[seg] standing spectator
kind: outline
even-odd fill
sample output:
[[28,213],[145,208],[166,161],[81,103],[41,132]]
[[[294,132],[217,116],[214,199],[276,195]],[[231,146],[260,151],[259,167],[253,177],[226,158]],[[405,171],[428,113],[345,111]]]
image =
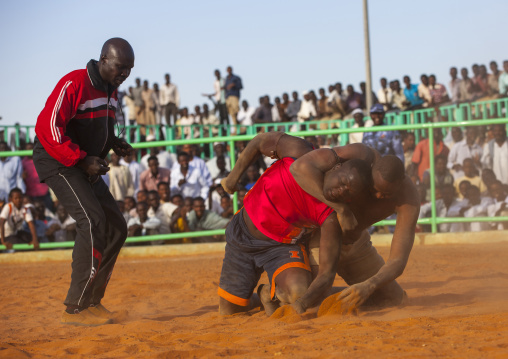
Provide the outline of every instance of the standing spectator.
[[45,234],[49,238],[51,242],[60,242],[75,241],[76,233],[76,221],[69,215],[67,211],[63,205],[59,204],[56,211],[56,218],[53,219],[47,224],[48,228]]
[[455,104],[459,103],[461,100],[461,84],[462,80],[457,77],[458,72],[456,67],[451,67],[450,69],[450,73],[451,79],[449,84],[451,95],[451,101]]
[[144,116],[144,111],[145,105],[142,96],[143,87],[141,85],[141,81],[140,77],[135,79],[136,86],[132,90],[132,96],[134,101],[135,109],[135,116],[136,124],[141,127],[141,133],[144,137],[145,133],[145,129],[144,127],[146,124],[146,120]]
[[190,115],[187,107],[184,107],[181,111],[181,116],[179,120],[177,122],[178,125],[183,126],[180,130],[180,137],[183,139],[191,139],[192,137],[192,130],[191,125],[195,124],[195,121],[194,116]]
[[226,172],[231,170],[230,163],[230,159],[228,155],[227,157],[226,150],[226,146],[222,143],[216,142],[218,143],[214,143],[214,150],[215,156],[206,162],[206,165],[210,173],[212,179],[216,179],[220,172],[221,172],[218,166],[217,162],[218,158],[222,156],[224,160]]
[[397,109],[403,111],[404,111],[410,106],[410,102],[407,99],[404,93],[404,90],[401,88],[399,80],[395,80],[390,83],[392,93],[391,108],[393,109]]
[[419,93],[418,85],[415,84],[411,84],[411,82],[410,77],[406,75],[403,79],[405,85],[404,94],[407,100],[410,104],[410,109],[417,109],[422,107],[424,103],[424,99],[420,97]]
[[157,191],[150,191],[148,194],[147,202],[150,207],[147,214],[148,218],[153,217],[158,218],[160,222],[159,233],[164,234],[171,233],[170,225],[174,212],[179,208],[174,203],[168,202],[161,204],[159,195]]
[[479,74],[476,76],[475,81],[478,91],[478,96],[479,98],[484,97],[489,95],[488,75],[486,66],[484,65],[480,65],[479,70]]
[[[45,183],[41,183],[38,176],[35,166],[33,162],[33,156],[27,156],[22,159],[23,174],[22,176],[26,185],[26,195],[32,198],[33,201],[39,200],[43,201],[46,207],[53,211],[54,207],[48,187]],[[26,150],[33,150],[33,143],[27,143]]]
[[[317,104],[317,117],[321,120],[326,121],[324,120],[329,120],[331,115],[331,109],[328,105],[328,97],[326,96],[325,89],[320,87],[319,92],[320,97]],[[324,128],[327,129],[326,125]]]
[[120,164],[128,167],[130,173],[133,186],[136,192],[139,188],[139,180],[140,176],[143,171],[143,167],[136,161],[135,160],[135,151],[131,151],[133,152],[129,154],[121,159],[120,160]]
[[156,108],[154,100],[154,95],[153,90],[149,88],[149,84],[146,79],[143,83],[143,89],[141,94],[144,104],[144,108],[143,112],[144,112],[145,125],[149,126],[147,133],[152,133],[155,137],[155,128],[152,126],[156,125],[155,114],[155,110]]
[[429,88],[429,80],[427,76],[428,75],[422,74],[421,77],[421,82],[418,86],[418,95],[422,100],[423,98],[423,107],[429,107],[430,104],[431,106],[432,100]]
[[352,111],[358,108],[362,108],[366,107],[364,106],[361,94],[358,93],[354,91],[354,87],[352,85],[348,85],[347,88],[347,97],[345,103],[345,109],[347,114],[353,113],[352,112]]
[[382,104],[384,108],[385,112],[391,109],[392,97],[392,91],[390,87],[388,87],[387,79],[383,77],[380,80],[381,87],[378,91],[377,96],[380,104]]
[[124,97],[125,104],[127,108],[128,116],[128,124],[131,126],[135,125],[136,121],[136,108],[133,93],[133,88],[131,85],[128,89],[128,93]]
[[237,115],[239,111],[239,104],[240,92],[243,88],[241,78],[233,74],[233,70],[230,65],[227,69],[228,74],[225,81],[225,90],[226,104],[230,117],[231,115],[232,125],[237,125]]
[[286,110],[286,114],[289,119],[290,122],[297,122],[298,120],[298,114],[300,110],[302,101],[298,99],[298,93],[295,91],[293,91],[292,94],[293,101],[288,105]]
[[473,81],[469,78],[467,67],[466,69],[465,67],[461,69],[461,73],[462,79],[459,86],[460,90],[460,101],[463,102],[468,102],[473,100],[474,98],[474,85]]
[[177,86],[171,82],[171,78],[169,73],[165,75],[165,83],[161,86],[160,93],[160,104],[162,108],[167,126],[172,126],[176,124],[178,111],[180,107],[180,95]]
[[[33,217],[31,211],[25,209],[22,202],[23,198],[22,191],[18,188],[14,188],[9,191],[8,198],[9,202],[2,209],[0,213],[0,234],[1,244],[7,247],[7,249],[11,249],[13,244],[26,243],[33,244],[35,249],[39,249],[39,244]],[[30,233],[23,230],[23,222],[26,221],[29,227]]]
[[216,79],[214,83],[214,93],[210,94],[202,94],[211,99],[214,103],[219,113],[220,123],[222,125],[228,125],[228,115],[226,103],[225,80],[221,76],[220,72],[217,68],[214,72]]
[[488,142],[487,146],[484,146],[484,152],[481,159],[482,164],[485,168],[492,169],[497,179],[504,184],[508,184],[508,145],[506,128],[504,124],[492,125],[492,131],[494,138]]
[[219,132],[219,130],[220,120],[216,117],[214,113],[210,112],[207,104],[203,104],[203,111],[201,115],[202,124],[204,125],[204,136],[206,137],[210,137],[210,135],[217,136]]
[[503,72],[499,77],[498,81],[499,85],[499,94],[502,98],[508,95],[508,60],[503,61],[503,67],[504,71]]
[[[364,82],[360,82],[359,86],[360,86],[361,91],[362,105],[363,103],[362,109],[365,109],[367,105],[366,92],[366,83]],[[374,91],[371,91],[372,99],[372,105],[379,103],[378,99]]]
[[153,190],[157,190],[158,183],[163,182],[170,182],[171,174],[171,170],[163,167],[159,167],[159,163],[156,156],[150,156],[148,159],[148,164],[149,168],[140,174],[140,190],[150,191]]
[[281,106],[280,108],[281,102],[280,97],[275,97],[274,100],[274,105],[271,107],[272,111],[272,118],[273,122],[281,122],[282,118],[280,114]]
[[[7,200],[9,192],[14,188],[19,188],[22,192],[26,192],[26,187],[22,177],[23,173],[23,168],[21,159],[17,156],[12,156],[10,157],[0,157],[0,199]],[[0,145],[0,152],[5,152],[10,150],[7,143],[1,140]]]
[[290,103],[288,93],[283,93],[282,96],[281,111],[281,118],[282,122],[288,122],[289,120],[289,119],[286,113],[288,107]]
[[[355,124],[351,127],[353,128],[357,128],[370,127],[374,126],[374,122],[369,117],[365,122],[364,119],[364,114],[362,109],[355,109],[352,113]],[[364,134],[363,132],[359,132],[357,133],[350,133],[349,136],[349,144],[359,143],[363,143],[362,142]]]
[[[417,144],[413,156],[412,161],[417,167],[417,171],[420,181],[423,181],[423,175],[426,170],[430,168],[429,139],[424,139]],[[442,156],[448,157],[450,151],[448,147],[446,146],[442,140],[443,139],[442,130],[438,128],[433,129],[434,139],[434,157],[441,155]]]
[[462,168],[463,161],[467,158],[471,158],[478,167],[479,170],[481,167],[481,159],[483,152],[482,148],[476,142],[478,135],[478,131],[477,127],[470,127],[472,126],[466,128],[466,138],[459,142],[458,142],[451,148],[448,159],[448,168],[452,169],[455,178],[461,177],[463,175]]
[[479,188],[480,192],[484,192],[487,191],[487,188],[478,174],[477,170],[472,159],[467,157],[463,162],[463,170],[464,176],[458,178],[454,181],[454,185],[458,193],[460,198],[462,198],[462,194],[459,189],[460,183],[467,180],[470,184]]
[[[365,132],[363,138],[362,143],[375,149],[383,156],[388,155],[396,155],[404,164],[404,154],[399,131],[379,131],[377,132]],[[374,122],[374,126],[384,126],[384,118],[385,114],[383,106],[380,104],[376,104],[371,108],[370,113],[371,118]]]
[[238,113],[237,119],[238,123],[242,125],[243,126],[248,126],[252,125],[252,117],[255,111],[255,108],[250,106],[246,100],[242,100],[241,107]]
[[273,122],[272,119],[272,113],[269,101],[266,96],[263,96],[259,98],[259,107],[257,108],[252,116],[252,119],[253,123],[259,124],[264,123],[269,123]]
[[491,61],[490,64],[490,68],[492,72],[488,77],[489,94],[492,96],[500,94],[499,93],[499,78],[501,74],[501,71],[499,71],[497,63],[495,61]]
[[146,202],[137,202],[136,209],[137,217],[131,218],[127,224],[129,237],[132,237],[159,234],[159,229],[161,225],[161,221],[157,218],[153,216],[149,218],[148,213],[149,207]]
[[447,92],[445,86],[436,82],[436,77],[433,73],[429,77],[429,83],[428,88],[430,93],[431,99],[431,104],[434,105],[441,105],[449,101],[449,97]]
[[189,166],[190,156],[187,152],[182,151],[178,155],[179,170],[173,172],[171,176],[170,188],[172,194],[180,194],[184,197],[192,197],[192,198],[200,196],[203,198],[208,198],[208,194],[211,183],[210,183],[203,177],[203,173],[197,167]]
[[123,200],[125,197],[134,195],[134,187],[131,174],[128,167],[120,164],[120,157],[111,150],[110,156],[111,160],[110,165],[110,170],[107,174],[109,177],[109,189],[111,193],[116,201]]
[[163,140],[163,132],[161,127],[162,123],[162,108],[160,104],[160,91],[158,83],[154,83],[153,86],[152,98],[155,105],[155,122],[157,126],[159,126],[161,137]]

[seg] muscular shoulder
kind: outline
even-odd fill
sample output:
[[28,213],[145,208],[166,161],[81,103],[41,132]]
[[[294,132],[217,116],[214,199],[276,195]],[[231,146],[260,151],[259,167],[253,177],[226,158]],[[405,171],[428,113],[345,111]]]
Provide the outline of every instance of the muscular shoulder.
[[401,191],[397,199],[396,203],[396,207],[409,206],[419,209],[420,205],[419,197],[417,189],[415,185],[407,174],[402,184]]
[[345,160],[358,159],[363,160],[372,165],[380,156],[378,152],[372,148],[364,144],[360,143],[354,143],[356,144],[351,144],[344,146],[332,148],[338,155],[340,157]]

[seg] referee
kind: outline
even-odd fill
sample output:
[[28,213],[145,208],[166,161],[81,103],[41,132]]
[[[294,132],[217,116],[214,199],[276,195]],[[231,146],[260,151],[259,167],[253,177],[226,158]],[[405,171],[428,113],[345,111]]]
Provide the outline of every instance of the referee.
[[124,218],[101,176],[110,170],[104,158],[112,148],[118,156],[125,156],[132,152],[132,147],[114,134],[116,109],[118,105],[117,89],[129,75],[134,65],[134,52],[129,43],[122,38],[111,38],[104,43],[98,61],[90,60],[85,69],[73,71],[63,77],[54,88],[37,120],[35,129],[36,135],[33,157],[35,166],[41,182],[45,182],[55,193],[59,201],[77,222],[77,234],[73,251],[71,283],[64,303],[66,308],[62,315],[61,322],[66,324],[92,326],[112,323],[111,314],[101,303],[119,252],[127,236],[127,227]]

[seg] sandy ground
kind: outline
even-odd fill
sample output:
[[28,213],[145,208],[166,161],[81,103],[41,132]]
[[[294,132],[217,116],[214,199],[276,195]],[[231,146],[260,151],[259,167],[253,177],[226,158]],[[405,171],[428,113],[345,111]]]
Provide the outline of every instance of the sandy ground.
[[[103,302],[109,309],[118,311],[118,323],[96,328],[73,327],[60,324],[59,319],[70,276],[70,263],[52,262],[29,264],[1,264],[0,358],[52,358],[57,357],[108,358],[281,357],[308,358],[344,357],[378,358],[383,357],[409,357],[508,358],[508,243],[497,244],[439,245],[415,247],[406,270],[399,281],[411,299],[402,307],[365,312],[355,315],[330,315],[319,317],[311,313],[299,318],[270,319],[257,309],[248,314],[225,317],[218,316],[218,298],[216,293],[223,254],[217,254],[157,259],[120,259]],[[389,249],[385,246],[378,251],[386,258]],[[345,285],[338,277],[334,285]]]

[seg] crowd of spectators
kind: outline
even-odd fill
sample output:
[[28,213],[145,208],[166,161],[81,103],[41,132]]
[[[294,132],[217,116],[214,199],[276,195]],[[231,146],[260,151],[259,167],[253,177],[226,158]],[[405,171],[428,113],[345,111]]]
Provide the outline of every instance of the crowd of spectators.
[[[435,179],[430,178],[430,159],[428,139],[423,138],[417,143],[414,131],[391,131],[384,121],[388,111],[413,109],[506,96],[508,89],[508,61],[504,61],[504,72],[499,71],[495,62],[490,63],[490,75],[485,66],[472,65],[473,77],[469,79],[467,68],[461,69],[462,79],[457,79],[457,68],[450,69],[451,80],[448,93],[444,85],[437,83],[434,75],[422,75],[420,85],[412,84],[408,76],[404,77],[405,88],[401,89],[398,80],[388,81],[382,77],[380,90],[373,96],[374,104],[365,115],[365,85],[360,83],[361,94],[350,84],[344,92],[340,83],[328,87],[328,97],[324,88],[319,89],[319,99],[312,90],[304,93],[301,101],[297,92],[276,97],[272,106],[269,96],[260,97],[259,108],[251,108],[245,99],[240,103],[241,79],[228,68],[228,75],[224,80],[216,69],[215,93],[205,95],[214,100],[214,108],[196,106],[192,115],[187,108],[181,108],[178,90],[167,74],[164,86],[149,88],[147,81],[136,80],[137,88],[129,88],[129,95],[124,96],[131,124],[158,124],[164,117],[167,126],[186,123],[229,124],[246,124],[283,121],[302,122],[314,119],[354,119],[354,128],[387,126],[383,130],[349,134],[349,143],[363,143],[374,148],[383,155],[394,154],[405,163],[406,171],[416,185],[421,196],[421,218],[430,217],[430,187],[433,180],[436,188],[436,210],[439,217],[462,217],[503,216],[508,214],[508,145],[505,125],[480,126],[434,130]],[[186,144],[174,153],[163,147],[152,147],[122,159],[112,152],[108,158],[110,171],[103,176],[126,219],[130,236],[177,233],[225,228],[234,213],[232,199],[221,187],[220,180],[229,174],[231,161],[225,143],[214,143],[213,152],[202,156],[202,146]],[[45,184],[39,182],[31,156],[21,157],[0,157],[0,221],[2,244],[10,236],[20,236],[26,242],[57,242],[73,240],[75,233],[75,222]],[[272,161],[266,158],[250,166],[241,182],[237,206],[242,207],[244,196]],[[439,225],[439,232],[470,231],[508,228],[508,223],[471,222]],[[335,136],[314,136],[310,133],[306,139],[317,148],[339,145]],[[220,237],[177,240],[170,243],[220,240]],[[155,139],[153,128],[147,127],[144,133],[146,142]],[[235,142],[236,157],[244,149],[246,142]],[[34,147],[22,132],[25,150]],[[12,149],[6,142],[0,142],[0,152]],[[417,226],[420,231],[429,230],[428,226]],[[212,129],[210,135],[218,135],[218,130]],[[180,136],[189,136],[184,130]]]

